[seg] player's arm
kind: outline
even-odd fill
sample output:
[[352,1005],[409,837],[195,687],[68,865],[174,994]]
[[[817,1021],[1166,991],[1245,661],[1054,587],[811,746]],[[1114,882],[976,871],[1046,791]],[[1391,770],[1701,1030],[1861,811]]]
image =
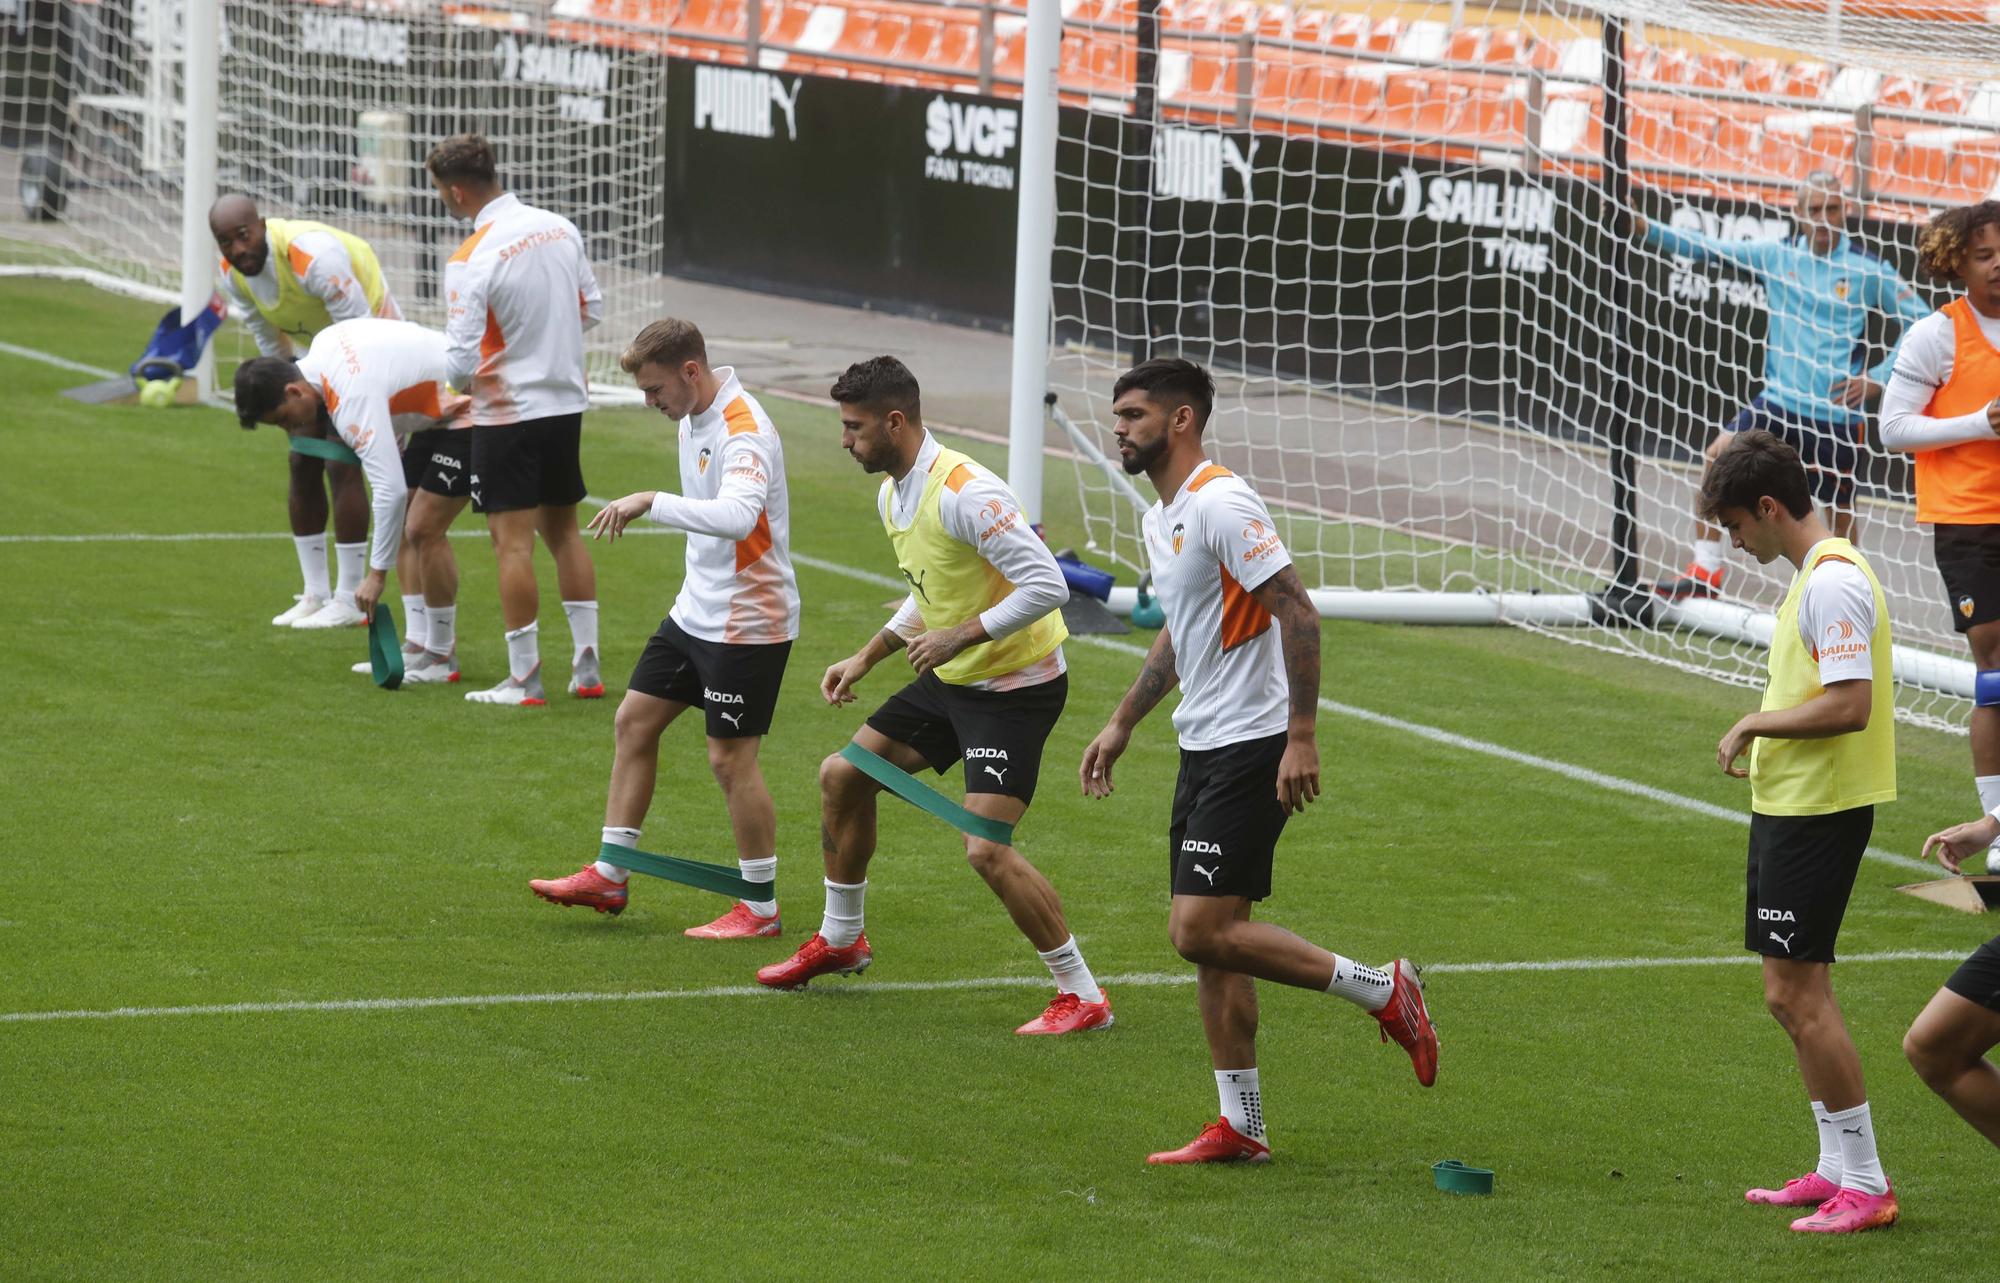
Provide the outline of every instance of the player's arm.
[[855,701],[853,686],[885,658],[908,645],[908,637],[922,633],[922,621],[915,597],[912,593],[884,628],[879,631],[855,654],[830,666],[823,675],[821,693],[830,705],[836,706]]
[[1288,811],[1300,811],[1320,793],[1319,761],[1315,733],[1320,687],[1320,619],[1308,593],[1291,564],[1286,564],[1252,590],[1252,594],[1278,625],[1290,697],[1286,747],[1279,769],[1278,798]]
[[369,486],[372,526],[369,570],[356,592],[356,605],[364,615],[370,615],[383,592],[388,571],[394,566],[402,540],[408,492],[391,416],[386,401],[372,397],[350,397],[342,401],[336,420],[336,431],[343,442],[356,451]]
[[481,342],[484,334],[487,310],[486,295],[487,283],[484,265],[467,260],[448,262],[445,271],[445,286],[447,303],[445,381],[451,388],[469,393],[481,362]]
[[644,514],[655,522],[688,532],[739,541],[750,537],[768,504],[771,469],[758,433],[726,437],[715,465],[723,468],[716,497],[709,499],[690,498],[667,491],[645,492],[627,496],[602,509],[587,527],[600,536],[607,534],[615,538],[630,521]]
[[1644,243],[1672,256],[1684,257],[1697,261],[1720,261],[1748,271],[1757,272],[1767,270],[1781,247],[1773,242],[1726,241],[1697,232],[1685,231],[1653,222],[1635,214],[1634,225]]
[[1178,683],[1176,658],[1168,628],[1163,625],[1144,659],[1140,672],[1105,726],[1086,749],[1078,772],[1084,795],[1101,798],[1114,792],[1113,767],[1128,746],[1133,730]]
[[1882,360],[1864,374],[1836,381],[1831,390],[1832,399],[1838,404],[1857,409],[1880,400],[1893,374],[1900,349],[1915,323],[1933,311],[1912,286],[1891,270],[1884,268],[1870,275],[1873,309],[1892,321],[1896,338]]
[[1954,339],[1948,317],[1935,313],[1912,326],[1903,335],[1881,404],[1877,435],[1884,448],[1911,452],[2000,437],[2000,397],[1982,409],[1940,419],[1923,413],[1944,380]]
[[603,296],[589,261],[580,233],[577,239],[578,252],[579,301],[582,329],[587,332],[602,321],[604,313]]
[[322,233],[308,233],[311,260],[301,284],[306,292],[320,299],[334,322],[370,317],[373,311],[345,243],[335,236]]
[[1026,520],[1014,495],[997,477],[978,472],[955,493],[947,486],[941,498],[941,519],[948,534],[974,548],[1013,587],[1009,594],[980,614],[951,629],[929,630],[909,642],[910,665],[920,674],[944,664],[973,645],[1005,638],[1036,622],[1068,601],[1068,584],[1047,545]]
[[1979,855],[2000,839],[2000,814],[1989,813],[1978,820],[1953,826],[1926,837],[1922,852],[1924,859],[1935,853],[1941,865],[1953,875],[1960,874],[1963,859]]
[[1822,563],[1809,579],[1800,604],[1798,626],[1802,643],[1818,644],[1818,674],[1823,688],[1820,694],[1792,708],[1756,712],[1739,719],[1717,745],[1718,764],[1728,774],[1741,779],[1749,773],[1735,764],[1756,738],[1822,739],[1865,730],[1872,720],[1872,635],[1876,619],[1873,592],[1861,572],[1837,563]]

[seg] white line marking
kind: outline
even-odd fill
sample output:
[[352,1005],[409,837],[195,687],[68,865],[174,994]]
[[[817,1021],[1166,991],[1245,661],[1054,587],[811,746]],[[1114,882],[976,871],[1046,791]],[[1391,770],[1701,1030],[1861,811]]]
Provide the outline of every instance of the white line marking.
[[53,354],[0,341],[0,352],[36,361],[53,366],[106,379],[119,376],[119,372],[78,362]]
[[[0,1013],[0,1024],[254,1014],[397,1011],[523,1005],[558,1005],[755,997],[777,992],[758,985],[720,985],[694,989],[617,992],[583,991],[425,997],[271,1002]],[[1422,968],[1424,975],[1594,971],[1759,964],[1761,957],[1747,952],[1733,955],[1677,958],[1597,958],[1433,964]],[[855,982],[815,992],[849,994],[884,994],[1048,987],[1047,976],[997,976],[933,981]],[[1105,988],[1176,987],[1193,984],[1193,972],[1154,972],[1101,977]],[[1844,956],[1843,963],[1960,961],[1964,954],[1944,951],[1893,951]]]

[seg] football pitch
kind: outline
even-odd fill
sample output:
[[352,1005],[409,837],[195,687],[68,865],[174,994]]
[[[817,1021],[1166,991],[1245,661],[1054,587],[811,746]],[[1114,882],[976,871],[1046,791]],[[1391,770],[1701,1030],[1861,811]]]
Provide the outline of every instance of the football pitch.
[[[616,697],[680,582],[682,539],[664,532],[596,546],[608,698],[558,698],[569,639],[541,556],[548,709],[499,710],[459,698],[505,672],[492,558],[475,517],[460,519],[462,687],[382,693],[347,668],[366,654],[362,634],[273,630],[298,576],[284,521],[282,438],[209,409],[84,408],[57,395],[90,376],[0,350],[0,578],[9,600],[0,781],[8,902],[0,911],[0,1279],[1170,1278],[1510,1280],[1948,1279],[2000,1254],[1989,1200],[1995,1153],[1914,1077],[1899,1052],[1906,1025],[1991,923],[1894,894],[1927,831],[1975,816],[1964,740],[1900,727],[1901,801],[1883,810],[1846,919],[1835,982],[1861,1054],[1901,1224],[1845,1239],[1799,1236],[1741,1192],[1809,1169],[1814,1132],[1789,1051],[1741,945],[1746,786],[1716,770],[1714,744],[1755,694],[1520,632],[1327,624],[1320,743],[1326,794],[1283,839],[1267,917],[1364,962],[1406,955],[1425,967],[1443,1051],[1434,1090],[1353,1006],[1323,995],[1262,985],[1261,1071],[1276,1159],[1266,1167],[1147,1168],[1144,1154],[1188,1141],[1217,1108],[1187,966],[1166,943],[1166,818],[1177,756],[1164,707],[1141,728],[1109,801],[1080,798],[1075,764],[1136,671],[1144,636],[1068,646],[1072,688],[1018,844],[1051,878],[1118,1015],[1113,1030],[1050,1040],[1012,1036],[1046,1001],[1048,975],[937,820],[885,799],[868,904],[874,968],[791,995],[759,991],[750,979],[818,926],[817,768],[901,680],[893,658],[839,711],[816,697],[819,675],[883,624],[900,593],[867,478],[841,450],[831,412],[768,397],[787,449],[804,624],[763,761],[778,811],[783,939],[710,944],[680,934],[725,907],[715,896],[640,877],[622,918],[541,903],[525,881],[571,872],[596,852]],[[0,343],[120,370],[159,310],[73,286],[10,281],[0,299]],[[693,718],[669,731],[646,849],[726,863],[734,850]],[[589,414],[584,469],[596,497],[675,484],[672,425],[645,411]],[[1499,1172],[1491,1199],[1435,1192],[1428,1164],[1448,1157]],[[1049,469],[1052,538],[1064,532],[1066,469]]]

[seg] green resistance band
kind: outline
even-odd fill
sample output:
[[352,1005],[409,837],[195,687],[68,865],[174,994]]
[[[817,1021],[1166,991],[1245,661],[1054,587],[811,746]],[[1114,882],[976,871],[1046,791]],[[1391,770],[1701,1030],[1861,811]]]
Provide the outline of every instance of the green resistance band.
[[372,678],[377,686],[392,691],[399,688],[404,678],[405,672],[400,643],[390,611],[384,603],[377,602],[369,630],[368,643]]
[[360,461],[356,453],[341,442],[329,439],[293,436],[289,438],[291,452],[332,462],[358,465]]
[[901,799],[939,818],[968,835],[1005,845],[1012,845],[1013,825],[974,814],[887,760],[851,741],[840,751],[842,757]]
[[605,862],[660,878],[743,900],[760,901],[774,898],[774,884],[770,882],[749,882],[731,867],[648,853],[606,842],[600,846],[599,858]]

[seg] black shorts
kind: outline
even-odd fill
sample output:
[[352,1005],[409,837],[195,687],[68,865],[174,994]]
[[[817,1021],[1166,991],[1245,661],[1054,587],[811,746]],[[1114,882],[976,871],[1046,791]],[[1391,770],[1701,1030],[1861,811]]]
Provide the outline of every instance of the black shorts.
[[707,737],[715,739],[746,738],[769,733],[792,643],[728,644],[691,637],[669,616],[648,641],[627,685],[629,691],[705,709]]
[[1961,964],[1947,980],[1944,987],[1957,995],[1996,1012],[2000,1012],[2000,936],[1996,936],[1981,946]]
[[471,428],[471,491],[476,511],[485,513],[508,512],[544,506],[578,505],[588,494],[580,467],[580,412],[501,426],[484,426]]
[[1940,573],[1955,629],[1962,634],[1974,626],[2000,619],[2000,525],[1986,524],[1967,525],[1938,523],[1934,527],[1934,559]]
[[1211,750],[1182,750],[1170,822],[1171,894],[1198,896],[1239,896],[1256,902],[1270,896],[1275,847],[1289,815],[1277,797],[1278,775],[1288,736],[1283,733]]
[[1814,499],[1822,503],[1844,507],[1852,505],[1859,452],[1857,428],[1806,416],[1772,405],[1759,395],[1744,406],[1726,431],[1731,434],[1752,429],[1766,430],[1796,449],[1807,469]]
[[913,747],[932,769],[942,774],[962,760],[966,767],[964,792],[1007,795],[1028,802],[1034,796],[1045,743],[1061,715],[1067,696],[1067,674],[1029,687],[999,692],[946,684],[933,671],[923,674],[892,696],[868,718],[866,724],[890,740]]
[[421,489],[447,498],[465,498],[471,495],[469,433],[464,430],[433,428],[414,433],[406,440],[402,454],[404,477],[407,487],[412,490]]
[[1865,806],[1824,815],[1787,816],[1752,813],[1746,881],[1745,948],[1768,957],[1828,963],[1835,962],[1835,940],[1873,827],[1873,806]]

